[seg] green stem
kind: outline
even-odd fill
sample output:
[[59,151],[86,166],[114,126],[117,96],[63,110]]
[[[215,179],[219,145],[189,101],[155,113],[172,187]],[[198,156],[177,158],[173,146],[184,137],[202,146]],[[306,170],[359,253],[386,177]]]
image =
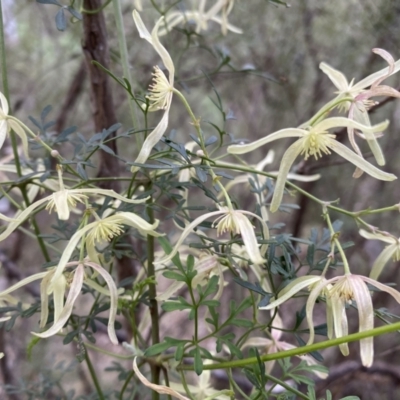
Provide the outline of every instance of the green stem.
[[[114,12],[117,30],[117,34],[122,65],[124,78],[128,81],[131,88],[132,88],[132,79],[130,71],[126,39],[124,31],[123,19],[120,0],[113,0]],[[131,116],[134,130],[138,125],[138,121],[135,107],[133,99],[129,95],[128,102]],[[136,135],[138,149],[142,146],[140,135]]]
[[[153,283],[149,283],[149,300],[150,306],[149,306],[152,325],[151,338],[152,336],[152,346],[160,342],[159,325],[158,305],[156,298],[157,295],[156,290],[156,284],[152,282]],[[155,248],[154,237],[150,235],[147,235],[147,258],[148,278],[155,280],[155,275],[154,258]],[[160,366],[152,363],[151,365],[152,383],[158,385],[160,381]],[[154,223],[154,213],[152,207],[152,197],[147,200],[148,207],[147,208],[147,212],[150,224]],[[155,391],[152,391],[152,400],[159,400],[159,393]],[[151,189],[151,185],[148,189]]]
[[265,377],[269,380],[285,388],[286,390],[295,394],[300,398],[307,400],[309,400],[309,397],[280,379],[274,377],[274,376],[265,373]]
[[90,359],[87,351],[85,347],[85,360],[87,364],[89,371],[90,374],[97,392],[98,396],[100,400],[106,400],[103,393],[98,380],[97,376]]
[[[400,322],[398,322],[393,324],[380,327],[365,331],[352,334],[346,336],[308,345],[277,353],[264,355],[260,357],[261,361],[264,362],[290,357],[297,356],[331,347],[337,346],[344,343],[348,343],[361,340],[369,337],[373,337],[389,333],[400,330]],[[229,361],[213,364],[205,364],[203,367],[204,370],[211,370],[243,367],[249,365],[258,363],[257,357],[250,357],[242,360]],[[194,370],[194,365],[181,365],[176,369],[189,370]]]

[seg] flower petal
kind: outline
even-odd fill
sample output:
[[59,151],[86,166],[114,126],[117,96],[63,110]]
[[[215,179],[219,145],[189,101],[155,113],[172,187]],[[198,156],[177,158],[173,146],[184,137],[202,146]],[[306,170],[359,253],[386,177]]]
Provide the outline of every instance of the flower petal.
[[380,275],[383,269],[387,263],[393,256],[399,248],[399,244],[395,243],[397,244],[392,244],[386,247],[379,255],[375,261],[372,267],[369,277],[372,279],[377,280]]
[[343,73],[335,69],[326,63],[322,62],[319,67],[329,78],[335,86],[338,89],[342,92],[344,92],[348,90],[349,86],[347,79]]
[[279,171],[276,182],[273,196],[270,207],[270,211],[273,212],[277,211],[280,205],[282,200],[287,177],[287,176],[292,165],[297,157],[303,149],[302,141],[296,141],[287,149],[282,158]]
[[0,101],[2,112],[6,115],[8,115],[9,111],[9,107],[8,102],[6,98],[3,93],[0,92]]
[[266,144],[278,139],[294,137],[302,137],[308,132],[302,129],[292,128],[283,129],[273,133],[254,142],[248,144],[242,145],[232,145],[227,148],[228,153],[233,154],[242,154],[250,152]]
[[332,141],[330,148],[338,154],[364,171],[371,176],[377,179],[385,181],[392,181],[398,178],[393,174],[387,173],[377,168],[359,156],[341,143],[337,141]]
[[169,387],[162,385],[157,385],[152,383],[148,380],[146,378],[140,371],[138,368],[136,359],[138,358],[136,357],[135,356],[133,363],[133,368],[135,372],[136,375],[139,379],[144,385],[161,394],[166,394],[170,396],[172,396],[179,399],[180,400],[190,400],[190,399],[184,396],[180,395],[180,394]]
[[42,338],[46,338],[54,335],[58,333],[63,327],[71,315],[73,308],[75,302],[82,289],[84,274],[84,268],[83,264],[79,264],[75,271],[73,280],[63,309],[60,314],[59,319],[54,321],[54,323],[51,328],[44,332],[39,333],[31,332],[34,335]]

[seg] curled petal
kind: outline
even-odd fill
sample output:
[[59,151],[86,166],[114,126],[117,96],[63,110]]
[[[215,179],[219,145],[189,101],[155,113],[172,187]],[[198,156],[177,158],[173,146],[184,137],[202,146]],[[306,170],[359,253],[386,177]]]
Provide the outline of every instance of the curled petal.
[[292,297],[297,293],[303,289],[315,284],[322,279],[320,276],[303,276],[298,278],[291,282],[278,294],[278,298],[274,301],[267,305],[258,309],[266,310],[270,310],[275,308],[283,303]]
[[279,171],[277,178],[273,196],[270,207],[270,211],[273,212],[277,211],[281,203],[284,191],[287,176],[292,165],[297,157],[303,150],[303,144],[299,141],[297,141],[289,147],[283,155]]
[[33,335],[43,338],[47,338],[56,334],[60,331],[65,324],[69,318],[72,312],[74,304],[82,288],[84,275],[84,268],[83,264],[79,264],[75,271],[73,280],[66,300],[65,305],[60,314],[59,319],[54,322],[53,326],[46,331],[41,333],[32,332]]
[[369,125],[364,125],[357,122],[351,119],[343,117],[331,117],[333,118],[328,118],[320,122],[312,128],[312,130],[325,131],[332,128],[343,127],[353,128],[358,129],[364,132],[371,132],[371,133],[384,131],[389,125],[389,121],[387,120],[373,126]]
[[137,365],[137,360],[136,362],[137,357],[135,357],[133,363],[133,368],[136,375],[143,384],[153,390],[161,394],[166,394],[170,396],[172,396],[179,399],[180,400],[190,400],[190,399],[184,396],[183,396],[169,387],[162,385],[157,385],[152,383],[148,380],[146,378],[140,371]]
[[359,229],[359,234],[363,237],[370,240],[380,240],[386,243],[391,244],[399,243],[397,238],[394,237],[390,235],[385,235],[381,233],[377,232],[372,233],[367,231],[363,229]]
[[375,280],[378,279],[383,269],[387,263],[399,249],[399,244],[395,243],[397,244],[392,244],[386,247],[380,254],[375,261],[372,267],[370,274],[370,278]]

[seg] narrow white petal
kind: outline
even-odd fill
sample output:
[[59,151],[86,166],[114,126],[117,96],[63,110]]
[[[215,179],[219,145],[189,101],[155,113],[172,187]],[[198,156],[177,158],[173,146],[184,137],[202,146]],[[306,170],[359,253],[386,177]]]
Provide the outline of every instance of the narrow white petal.
[[144,24],[141,18],[139,13],[135,10],[133,12],[133,18],[137,28],[139,32],[140,37],[146,40],[151,44],[153,45],[152,39],[151,35]]
[[351,119],[343,117],[332,117],[321,121],[312,128],[313,131],[325,131],[332,128],[343,127],[348,127],[358,129],[364,132],[365,131],[371,132],[371,133],[384,131],[389,125],[389,121],[387,120],[373,126],[369,125],[369,126],[361,124]]
[[228,153],[233,154],[242,154],[250,152],[266,144],[278,139],[294,137],[302,137],[308,132],[302,129],[292,128],[280,130],[269,135],[254,142],[248,144],[242,145],[232,145],[227,148]]
[[[135,161],[137,163],[145,163],[149,156],[154,146],[159,142],[166,130],[168,126],[169,116],[169,111],[170,101],[168,107],[165,111],[163,116],[159,123],[152,132],[148,136],[143,144],[138,156]],[[141,168],[138,166],[132,166],[131,172],[136,172]]]
[[133,363],[133,368],[136,375],[139,379],[144,385],[161,394],[166,394],[174,397],[179,399],[180,400],[190,400],[190,399],[184,396],[180,395],[180,394],[169,387],[162,385],[157,385],[152,383],[142,374],[138,368],[136,359],[138,358],[136,357],[135,356]]
[[0,120],[0,147],[1,149],[3,145],[7,135],[9,128],[6,120]]
[[377,280],[380,275],[383,269],[387,263],[393,256],[395,253],[399,248],[399,244],[395,243],[397,244],[392,244],[386,247],[379,255],[375,261],[372,267],[369,277],[372,279]]
[[114,198],[127,203],[136,204],[140,204],[145,202],[149,197],[138,199],[131,199],[126,197],[119,194],[113,190],[104,189],[96,188],[86,188],[84,189],[69,189],[68,192],[72,194],[84,194],[88,193],[89,194],[102,195]]
[[113,344],[118,344],[118,340],[116,336],[115,329],[115,320],[117,312],[118,300],[118,291],[115,283],[111,275],[101,266],[91,262],[85,262],[85,265],[87,265],[99,273],[103,278],[109,289],[110,305],[108,325],[108,334],[110,339]]
[[392,181],[398,178],[393,174],[387,173],[377,168],[359,156],[341,143],[337,141],[333,140],[330,148],[338,154],[364,171],[371,176],[377,179],[385,181]]
[[62,274],[57,280],[57,281],[53,283],[53,292],[54,314],[54,321],[56,322],[59,318],[61,314],[62,310],[64,306],[64,299],[66,288],[66,283],[67,283],[65,278]]
[[169,73],[169,81],[171,86],[175,85],[174,84],[174,76],[175,70],[173,62],[169,53],[161,43],[159,39],[158,32],[160,26],[164,21],[164,17],[161,17],[157,22],[153,29],[151,34],[153,46],[157,53],[158,53]]
[[335,86],[338,89],[342,92],[344,92],[348,90],[349,86],[347,79],[343,73],[335,69],[329,65],[324,62],[322,62],[319,67],[329,78]]
[[38,280],[44,278],[48,272],[49,271],[47,271],[35,274],[23,279],[19,282],[15,284],[1,292],[0,293],[0,298],[24,286],[36,280]]
[[27,135],[25,131],[17,122],[13,120],[9,120],[8,123],[9,123],[9,127],[20,137],[22,144],[23,152],[26,157],[29,158],[28,145],[28,140]]
[[322,279],[321,277],[317,276],[303,276],[298,278],[291,282],[282,290],[280,292],[277,299],[266,306],[258,308],[264,310],[270,310],[275,308],[294,296],[297,293],[303,289],[306,288]]
[[23,222],[29,217],[32,212],[42,204],[48,201],[51,197],[52,196],[48,196],[48,197],[41,199],[36,202],[32,204],[20,213],[18,214],[17,219],[13,220],[7,227],[0,235],[0,241],[4,240],[6,238]]
[[[370,86],[380,78],[385,77],[383,76],[388,76],[389,71],[389,67],[385,67],[385,68],[379,71],[372,74],[360,81],[355,85],[352,88],[353,91],[360,91]],[[393,71],[392,71],[391,75],[392,75],[400,70],[400,60],[397,60],[394,65]]]
[[[374,325],[374,314],[371,296],[369,291],[363,279],[356,275],[349,275],[349,280],[353,290],[355,302],[356,300],[359,316],[359,332],[362,332],[373,329]],[[373,337],[369,337],[360,340],[360,349],[362,364],[366,367],[370,367],[373,362],[373,355],[374,351],[373,346]]]
[[379,289],[379,290],[384,291],[391,295],[399,304],[400,302],[400,293],[396,290],[393,288],[383,284],[373,279],[366,277],[363,276],[362,279],[366,282],[374,286]]
[[184,241],[187,237],[192,232],[195,227],[207,219],[217,215],[226,214],[227,212],[226,210],[218,211],[207,213],[193,220],[190,224],[186,226],[177,242],[172,250],[170,254],[163,258],[154,262],[155,265],[165,263],[171,260],[179,250]]
[[235,211],[235,218],[239,228],[242,238],[244,244],[251,261],[255,264],[262,264],[266,262],[266,261],[262,256],[260,252],[259,247],[255,233],[252,225],[248,218],[238,211]]
[[292,165],[297,157],[303,149],[302,143],[299,141],[295,141],[286,151],[283,155],[279,171],[276,182],[273,196],[270,207],[270,211],[273,212],[277,211],[280,205],[282,200],[287,177]]
[[47,338],[56,334],[60,331],[65,324],[69,318],[72,312],[74,304],[79,294],[80,294],[83,283],[84,273],[84,268],[82,264],[79,264],[75,271],[73,280],[63,309],[60,314],[59,319],[55,321],[51,328],[44,332],[38,333],[32,332],[33,335],[43,338]]
[[9,111],[9,107],[8,102],[6,98],[3,93],[0,92],[0,100],[1,108],[2,110],[5,115],[8,115]]
[[159,220],[156,220],[152,225],[145,220],[139,216],[133,213],[129,212],[120,212],[115,215],[107,218],[110,222],[113,221],[117,223],[121,223],[138,229],[141,233],[148,234],[155,237],[163,236],[164,234],[155,232],[159,224]]
[[386,243],[390,244],[394,244],[398,243],[398,240],[392,236],[385,235],[378,232],[376,233],[372,233],[367,231],[363,229],[359,229],[359,234],[363,237],[370,240],[380,240]]

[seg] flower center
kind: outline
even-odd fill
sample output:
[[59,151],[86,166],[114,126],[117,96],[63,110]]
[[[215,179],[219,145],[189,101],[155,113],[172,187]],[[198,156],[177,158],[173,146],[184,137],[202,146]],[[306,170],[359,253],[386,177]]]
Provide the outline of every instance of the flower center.
[[305,160],[307,160],[309,156],[314,156],[316,160],[321,157],[322,157],[322,153],[330,154],[329,148],[331,145],[332,141],[336,136],[332,134],[328,134],[328,133],[324,131],[318,132],[310,131],[304,136],[302,141],[303,149],[300,155],[304,155]]
[[354,294],[353,289],[350,283],[346,277],[337,282],[334,286],[330,291],[330,294],[332,298],[339,298],[343,299],[348,303],[350,303],[353,299],[354,301]]
[[238,224],[237,223],[234,213],[234,211],[228,210],[227,209],[227,214],[223,216],[218,218],[214,221],[213,225],[214,227],[217,222],[216,228],[217,226],[217,236],[219,236],[226,232],[232,232],[230,233],[240,234],[240,229]]
[[123,229],[122,225],[112,222],[100,220],[94,228],[89,232],[87,236],[87,240],[90,244],[94,245],[97,243],[104,241],[111,241],[111,239],[122,234],[123,233]]
[[150,95],[146,96],[149,100],[151,102],[150,109],[152,111],[160,109],[166,109],[170,100],[171,96],[170,96],[173,89],[165,75],[158,66],[154,66],[153,83],[149,87]]

